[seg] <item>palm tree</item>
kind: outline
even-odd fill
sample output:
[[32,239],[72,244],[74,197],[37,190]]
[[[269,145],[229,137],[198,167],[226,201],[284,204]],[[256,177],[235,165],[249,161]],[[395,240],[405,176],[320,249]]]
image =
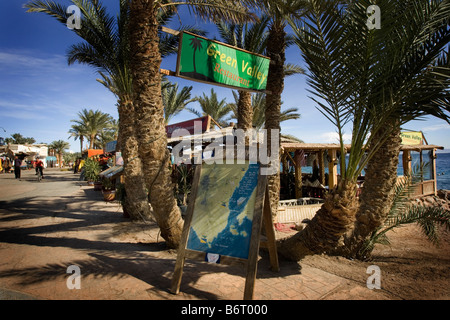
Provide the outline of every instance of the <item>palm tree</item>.
[[188,104],[192,102],[191,95],[192,86],[186,87],[188,86],[183,87],[180,92],[178,84],[170,84],[170,83],[162,87],[162,98],[164,109],[165,123],[168,124],[172,117],[176,115],[182,111]]
[[87,133],[86,129],[85,129],[84,125],[80,124],[75,124],[71,126],[71,128],[68,133],[70,134],[69,138],[70,140],[70,137],[74,137],[74,141],[75,140],[79,139],[80,143],[80,151],[82,154],[83,150],[83,145],[84,139]]
[[75,122],[77,126],[83,128],[87,138],[89,142],[89,149],[93,149],[97,138],[100,133],[105,129],[110,127],[112,118],[109,114],[101,112],[99,109],[95,111],[91,110],[84,109],[80,112],[78,112],[79,119],[71,120],[71,122]]
[[70,144],[68,142],[61,140],[56,140],[58,141],[53,141],[49,146],[49,148],[53,149],[57,155],[58,159],[59,167],[62,168],[63,161],[63,154],[66,149],[70,148]]
[[[272,153],[279,155],[279,150],[271,150],[272,144],[270,130],[281,130],[280,125],[281,97],[284,88],[285,66],[285,49],[289,43],[287,35],[285,30],[288,20],[296,17],[300,17],[304,10],[306,1],[302,0],[261,0],[262,4],[262,11],[272,18],[269,23],[269,30],[267,40],[266,54],[271,60],[267,81],[266,89],[268,93],[266,96],[265,122],[265,126],[269,133],[267,137],[268,154],[272,157]],[[272,214],[276,216],[278,209],[280,182],[279,169],[277,173],[268,177],[269,192]]]
[[[78,6],[83,14],[81,23],[82,28],[72,30],[87,42],[73,46],[69,52],[69,63],[78,62],[88,64],[96,68],[102,77],[101,82],[117,96],[120,128],[118,142],[123,154],[125,187],[127,191],[127,199],[125,203],[130,211],[146,219],[151,217],[147,200],[147,190],[155,189],[154,195],[162,192],[161,202],[167,203],[161,206],[157,203],[152,203],[155,217],[158,221],[163,236],[169,246],[176,247],[181,233],[181,219],[171,192],[167,172],[161,158],[166,161],[165,153],[164,120],[162,109],[159,68],[161,57],[158,46],[160,18],[161,13],[175,12],[177,4],[187,4],[192,11],[200,16],[208,19],[223,18],[231,21],[246,20],[255,16],[248,14],[247,6],[256,2],[251,0],[234,1],[224,6],[222,1],[215,0],[201,1],[192,0],[180,1],[157,0],[153,1],[133,0],[120,0],[120,12],[116,20],[108,15],[104,7],[97,1],[72,0],[72,3]],[[64,6],[48,1],[33,1],[25,5],[29,12],[43,12],[52,16],[65,25],[69,17]],[[146,132],[145,123],[156,124]],[[144,174],[147,178],[145,187],[143,179]],[[150,150],[154,146],[157,156]],[[150,197],[151,201],[160,197]],[[159,168],[164,168],[161,175]],[[145,73],[140,72],[140,66]],[[152,78],[145,79],[145,75]]]
[[[423,115],[432,114],[448,120],[449,105],[439,103],[448,99],[449,74],[448,53],[443,51],[450,38],[448,19],[450,15],[450,1],[377,1],[383,13],[382,28],[370,30],[366,25],[367,17],[364,13],[371,1],[361,1],[344,6],[337,1],[323,1],[311,0],[310,14],[305,24],[293,25],[296,35],[296,41],[309,68],[308,80],[317,98],[313,98],[320,110],[336,127],[340,136],[341,154],[345,154],[342,131],[345,124],[352,123],[351,151],[346,163],[345,157],[341,157],[341,179],[336,188],[327,195],[324,204],[306,228],[280,245],[280,252],[287,257],[297,260],[307,254],[325,252],[335,252],[341,245],[346,234],[353,230],[350,239],[346,239],[346,246],[357,248],[350,242],[362,242],[376,224],[370,220],[381,221],[388,216],[381,210],[374,213],[375,217],[360,214],[357,219],[358,205],[356,198],[356,180],[366,166],[378,174],[367,179],[377,179],[378,187],[382,190],[393,183],[390,179],[395,179],[396,174],[389,171],[394,164],[388,161],[381,163],[377,157],[382,153],[388,153],[397,166],[399,142],[399,126]],[[382,202],[384,198],[378,199],[376,194],[364,190],[367,196]],[[387,167],[388,177],[382,174]]]
[[[254,94],[251,100],[251,105],[252,111],[251,113],[253,117],[251,122],[253,127],[258,130],[264,127],[265,123],[265,113],[266,105],[265,94],[261,92]],[[298,112],[298,108],[288,108],[280,113],[280,122],[291,120],[300,119],[300,114],[296,112]],[[233,90],[233,95],[235,100],[235,104],[228,104],[231,108],[233,115],[230,119],[237,119],[239,115],[238,106],[239,97],[237,93]]]
[[100,131],[100,132],[95,143],[95,144],[98,148],[105,149],[107,144],[107,143],[117,140],[118,130],[118,121],[112,118],[111,117],[108,127],[107,127]]
[[[448,112],[450,109],[449,102],[450,68],[448,46],[450,38],[449,23],[450,1],[406,1],[393,6],[394,10],[388,9],[394,20],[395,13],[402,12],[407,8],[403,22],[392,26],[392,32],[403,31],[402,37],[394,38],[397,46],[403,46],[405,59],[397,64],[393,63],[385,67],[395,67],[392,78],[394,92],[393,97],[394,103],[403,104],[389,119],[389,126],[380,126],[380,130],[372,130],[372,134],[383,143],[367,164],[364,191],[360,198],[361,204],[356,217],[355,227],[351,235],[345,239],[347,255],[353,257],[357,255],[366,238],[376,229],[383,225],[389,215],[389,211],[394,200],[394,191],[396,182],[396,173],[401,142],[400,135],[400,126],[410,119],[426,114],[436,116],[449,122]],[[412,210],[413,216],[419,213],[424,213],[419,210]],[[383,89],[381,79],[377,85]]]
[[[73,4],[79,7],[83,14],[81,23],[82,28],[72,30],[85,41],[71,46],[68,52],[68,59],[69,65],[77,62],[93,66],[97,71],[102,79],[96,79],[112,92],[117,98],[117,106],[119,117],[118,147],[121,151],[124,161],[124,186],[127,191],[127,198],[122,204],[133,219],[142,219],[147,220],[152,219],[151,209],[148,203],[148,193],[144,184],[142,164],[138,151],[138,144],[135,120],[135,109],[132,99],[132,82],[129,67],[130,48],[129,39],[130,0],[120,0],[119,15],[115,18],[108,15],[104,6],[97,1],[91,0],[87,1],[73,0]],[[66,27],[66,23],[69,16],[66,12],[66,7],[51,1],[32,1],[25,5],[29,12],[42,12],[54,17]],[[162,55],[167,55],[177,51],[178,38],[172,35],[160,34],[161,41],[159,49]],[[158,23],[165,24],[175,13],[172,7],[166,7],[158,11],[157,16]],[[203,31],[190,27],[191,30],[201,35]]]
[[[242,25],[223,22],[215,23],[224,42],[233,46],[252,52],[262,54],[266,48],[267,42],[267,37],[266,30],[269,19],[267,16],[263,16],[257,22],[250,24],[247,23]],[[236,110],[235,114],[237,121],[237,128],[247,130],[252,129],[253,126],[252,121],[253,117],[252,100],[252,96],[251,92],[243,90],[238,90],[238,98],[236,101]]]
[[[225,98],[219,101],[217,97],[217,94],[212,87],[209,97],[204,92],[202,97],[196,97],[192,100],[199,102],[202,112],[202,114],[196,110],[191,108],[186,109],[195,114],[199,117],[208,115],[212,117],[221,127],[227,127],[227,115],[230,113],[231,109],[230,105],[226,103],[226,99]],[[214,123],[211,123],[211,128],[214,128]]]
[[[251,24],[247,23],[242,25],[234,24],[228,24],[224,22],[216,23],[219,32],[224,42],[233,46],[252,52],[260,54],[264,54],[266,50],[268,34],[267,30],[270,20],[269,16],[265,15],[260,18],[257,22]],[[256,127],[260,128],[261,126],[252,123],[254,109],[252,105],[254,106],[251,93],[243,90],[239,90],[237,99],[234,92],[236,103],[235,119],[237,120],[237,127],[246,130]],[[297,65],[291,64],[284,64],[284,75],[287,76],[304,73],[303,69]],[[291,44],[292,42],[291,37],[287,36],[286,39],[286,44]],[[265,111],[265,107],[261,110]]]
[[[130,68],[132,79],[133,93],[132,100],[135,107],[136,117],[136,125],[139,143],[139,155],[142,162],[150,201],[163,238],[169,247],[177,247],[180,241],[183,222],[173,194],[169,166],[170,155],[167,149],[167,138],[165,130],[164,108],[161,96],[161,77],[160,72],[161,56],[158,50],[158,28],[157,11],[160,9],[173,8],[179,1],[166,2],[162,1],[132,0],[130,7],[130,47],[132,54],[130,60]],[[246,5],[255,3],[255,1],[245,0],[227,2],[225,6],[223,1],[215,0],[202,1],[194,0],[182,1],[196,14],[207,19],[215,20],[220,18],[231,21],[246,20],[250,17]]]

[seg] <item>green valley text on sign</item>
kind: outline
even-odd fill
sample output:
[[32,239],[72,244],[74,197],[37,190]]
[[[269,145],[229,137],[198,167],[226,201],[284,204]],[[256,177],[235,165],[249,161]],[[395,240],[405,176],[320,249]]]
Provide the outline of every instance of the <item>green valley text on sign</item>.
[[180,46],[179,50],[176,75],[201,82],[213,83],[237,89],[245,89],[255,91],[264,91],[266,88],[270,59],[264,56],[253,53],[215,41],[204,38],[184,31],[180,36]]

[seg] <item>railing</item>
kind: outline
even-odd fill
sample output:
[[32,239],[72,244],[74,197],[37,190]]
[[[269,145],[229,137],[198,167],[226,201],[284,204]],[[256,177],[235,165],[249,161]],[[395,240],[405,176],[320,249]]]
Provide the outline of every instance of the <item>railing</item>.
[[281,223],[300,223],[306,219],[312,219],[316,213],[321,207],[325,199],[318,198],[306,197],[304,198],[295,199],[289,200],[284,200],[279,202],[278,212],[276,222]]

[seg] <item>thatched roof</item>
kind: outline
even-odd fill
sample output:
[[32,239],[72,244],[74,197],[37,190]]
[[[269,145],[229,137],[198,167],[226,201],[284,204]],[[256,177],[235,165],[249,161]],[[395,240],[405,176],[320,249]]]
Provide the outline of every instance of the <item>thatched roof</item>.
[[[286,151],[291,151],[300,150],[309,151],[330,150],[340,150],[340,146],[339,144],[325,143],[283,143],[282,141],[282,148]],[[344,146],[348,151],[350,148],[350,144]]]
[[[340,144],[322,143],[282,143],[282,148],[286,151],[293,151],[298,150],[311,151],[313,152],[321,150],[340,150]],[[401,151],[418,151],[438,149],[443,150],[445,147],[434,145],[402,145],[400,148]],[[351,145],[346,143],[345,147],[348,152],[351,148]]]

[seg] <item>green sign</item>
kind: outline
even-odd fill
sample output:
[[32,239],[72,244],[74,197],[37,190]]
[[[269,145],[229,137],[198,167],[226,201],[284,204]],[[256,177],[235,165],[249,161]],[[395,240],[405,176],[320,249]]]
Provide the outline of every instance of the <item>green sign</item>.
[[177,76],[183,77],[198,81],[205,82],[214,83],[238,89],[245,89],[257,91],[264,91],[266,88],[270,59],[261,55],[259,55],[215,41],[204,38],[184,31],[181,35],[177,67]]

